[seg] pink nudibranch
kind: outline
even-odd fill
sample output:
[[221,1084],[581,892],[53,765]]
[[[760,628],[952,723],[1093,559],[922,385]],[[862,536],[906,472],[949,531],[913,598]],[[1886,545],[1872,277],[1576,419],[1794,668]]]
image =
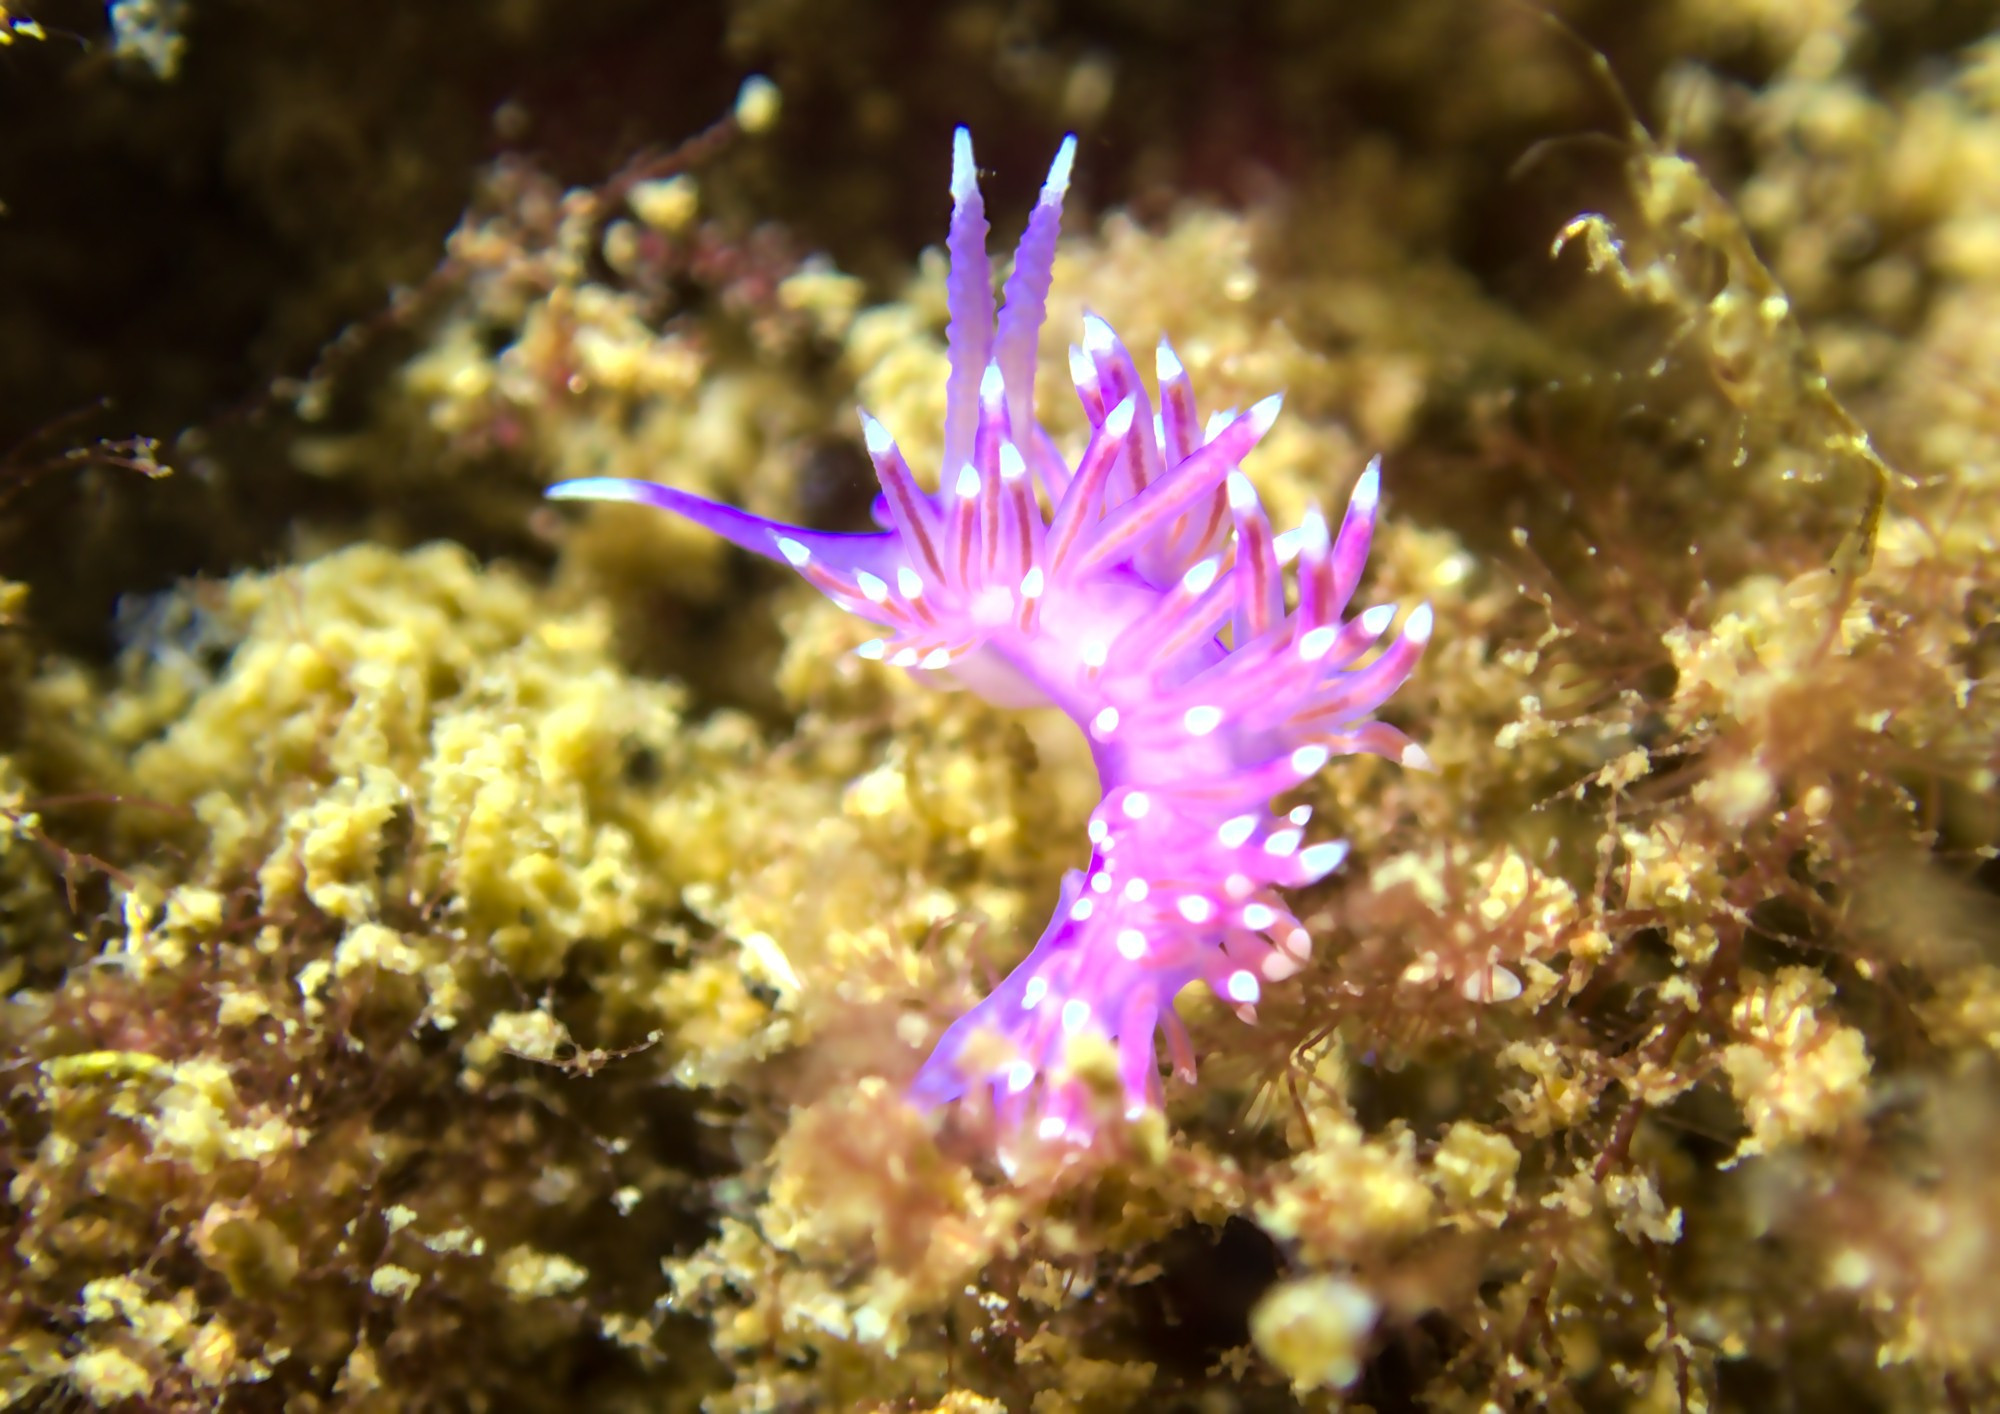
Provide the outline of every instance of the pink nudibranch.
[[[1316,882],[1343,862],[1344,842],[1306,842],[1307,807],[1274,814],[1272,798],[1314,777],[1335,754],[1370,753],[1425,768],[1423,749],[1371,714],[1408,678],[1433,630],[1429,606],[1415,608],[1392,639],[1393,605],[1343,617],[1365,565],[1379,501],[1379,466],[1360,475],[1336,534],[1314,508],[1294,530],[1276,535],[1241,465],[1278,417],[1278,396],[1201,421],[1185,367],[1164,340],[1156,353],[1157,402],[1109,325],[1087,314],[1069,368],[1092,432],[1073,465],[1035,418],[1033,373],[1076,140],[1063,141],[1024,232],[996,314],[984,211],[967,131],[955,133],[948,246],[948,378],[940,490],[925,491],[883,424],[862,413],[863,439],[881,485],[876,534],[836,534],[783,525],[653,482],[590,478],[552,486],[552,498],[633,501],[676,513],[748,550],[789,565],[832,600],[884,629],[859,654],[923,674],[947,672],[999,703],[1056,705],[1087,733],[1104,796],[1089,820],[1090,866],[1066,874],[1054,916],[1030,954],[990,995],[945,1031],[911,1086],[917,1100],[940,1104],[984,1085],[1000,1114],[1051,1138],[1088,1136],[1090,1101],[1064,1060],[1073,1039],[1094,1034],[1114,1048],[1130,1114],[1160,1102],[1159,1034],[1178,1073],[1191,1079],[1195,1059],[1172,1000],[1197,979],[1249,1017],[1266,984],[1289,978],[1309,958],[1310,938],[1280,892]],[[975,1070],[965,1043],[982,1031],[1002,1040]]]

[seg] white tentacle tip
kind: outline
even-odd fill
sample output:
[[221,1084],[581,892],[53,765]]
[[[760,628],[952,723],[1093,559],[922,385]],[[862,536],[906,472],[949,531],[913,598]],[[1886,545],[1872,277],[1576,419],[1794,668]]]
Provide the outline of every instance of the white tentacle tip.
[[1070,185],[1077,143],[1075,134],[1067,134],[1060,144],[1042,188],[1040,199],[1041,204],[1050,205],[1060,203]]
[[1345,860],[1350,846],[1344,841],[1332,841],[1310,845],[1298,854],[1299,866],[1307,882],[1314,882],[1337,869]]
[[1296,540],[1302,553],[1322,554],[1330,546],[1330,537],[1327,523],[1323,514],[1317,506],[1309,506],[1301,520],[1296,532]]
[[1185,367],[1167,340],[1163,338],[1156,351],[1156,375],[1160,384],[1164,385],[1187,376]]
[[647,483],[629,479],[594,477],[564,481],[549,486],[545,492],[546,498],[556,500],[587,500],[641,503],[646,499],[644,489]]
[[989,362],[982,374],[978,391],[981,402],[990,405],[997,404],[1004,400],[1005,388],[1005,378],[997,362]]
[[786,561],[796,568],[803,568],[811,560],[811,550],[798,540],[785,536],[776,536],[775,541],[778,549]]
[[1107,322],[1094,313],[1085,313],[1083,317],[1083,347],[1086,353],[1093,356],[1110,353],[1117,345],[1116,335]]
[[1103,430],[1109,437],[1122,438],[1130,432],[1136,409],[1136,398],[1132,395],[1128,395],[1106,417],[1103,424]]
[[894,441],[887,429],[882,423],[865,410],[861,410],[859,414],[861,420],[865,447],[871,457],[879,458],[888,454],[894,449]]
[[960,126],[955,129],[953,137],[953,156],[951,178],[951,194],[956,202],[963,202],[977,193],[977,179],[970,133],[968,127]]
[[1411,615],[1404,629],[1404,637],[1413,644],[1421,645],[1427,643],[1434,631],[1434,615],[1430,605],[1427,603],[1419,605]]
[[1252,406],[1246,416],[1255,436],[1262,437],[1276,421],[1282,406],[1283,394],[1272,394]]
[[1304,662],[1316,662],[1325,657],[1332,648],[1338,637],[1338,630],[1324,625],[1310,630],[1299,639],[1297,646],[1297,654]]
[[1380,457],[1373,458],[1356,483],[1350,502],[1350,509],[1358,515],[1371,515],[1376,509],[1380,492]]
[[1410,741],[1403,747],[1399,755],[1400,764],[1409,769],[1431,772],[1435,772],[1439,769],[1436,762],[1421,745]]

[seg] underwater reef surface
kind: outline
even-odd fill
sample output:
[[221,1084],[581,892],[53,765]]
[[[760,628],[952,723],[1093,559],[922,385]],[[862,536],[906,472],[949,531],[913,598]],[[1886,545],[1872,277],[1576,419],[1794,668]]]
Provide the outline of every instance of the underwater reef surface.
[[[0,1404],[28,1408],[371,1410],[1979,1410],[2000,1401],[2000,683],[2000,11],[1982,4],[1679,0],[1558,6],[1574,35],[1520,4],[854,3],[255,5],[218,0],[29,5],[0,7],[0,974]],[[1353,842],[1347,866],[1295,899],[1313,958],[1244,1020],[1195,988],[1183,1005],[1202,1076],[1085,1145],[997,1142],[980,1104],[916,1110],[904,1090],[941,1031],[1020,959],[1080,856],[1096,782],[1068,723],[926,688],[850,653],[870,631],[786,576],[643,507],[546,507],[553,481],[640,476],[820,530],[866,529],[873,488],[854,408],[875,412],[921,469],[943,445],[947,158],[955,123],[978,131],[999,246],[1012,243],[1058,136],[1080,137],[1036,404],[1070,453],[1087,430],[1059,358],[1091,310],[1140,348],[1165,334],[1216,407],[1287,397],[1247,470],[1279,526],[1341,498],[1379,451],[1386,505],[1363,602],[1432,603],[1434,641],[1387,714],[1440,769],[1345,759],[1290,798]],[[1073,1078],[1115,1092],[1115,1059],[1079,1047]],[[1508,1000],[1466,996],[1496,965],[1523,983]]]

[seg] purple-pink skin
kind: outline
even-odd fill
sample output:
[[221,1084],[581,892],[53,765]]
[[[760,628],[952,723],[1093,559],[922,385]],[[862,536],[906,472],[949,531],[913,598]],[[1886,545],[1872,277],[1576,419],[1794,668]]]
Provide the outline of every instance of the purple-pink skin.
[[[1430,606],[1419,606],[1385,646],[1393,605],[1343,617],[1364,569],[1379,499],[1379,466],[1360,475],[1336,535],[1315,508],[1295,530],[1276,536],[1242,464],[1279,415],[1278,396],[1201,421],[1184,366],[1164,340],[1156,353],[1157,407],[1113,330],[1088,314],[1069,364],[1092,434],[1073,466],[1035,418],[1033,375],[1075,139],[1063,140],[1020,243],[998,315],[969,133],[957,130],[953,152],[944,474],[936,494],[923,490],[885,426],[863,412],[862,435],[881,484],[876,534],[835,534],[786,526],[652,482],[589,478],[552,486],[551,497],[636,502],[679,514],[747,550],[790,565],[836,603],[886,630],[858,653],[924,675],[948,673],[1002,705],[1055,704],[1087,733],[1104,797],[1089,819],[1090,867],[1065,874],[1055,915],[1026,959],[984,1000],[945,1031],[911,1086],[917,1101],[937,1105],[984,1086],[1004,1122],[1033,1125],[1043,1139],[1087,1140],[1094,1127],[1090,1099],[1064,1059],[1072,1040],[1096,1035],[1114,1046],[1130,1116],[1160,1103],[1159,1036],[1179,1077],[1193,1079],[1194,1053],[1172,1001],[1197,979],[1251,1020],[1265,985],[1292,976],[1310,956],[1311,939],[1279,891],[1315,883],[1343,862],[1344,841],[1306,842],[1307,807],[1275,815],[1272,798],[1314,777],[1335,754],[1369,753],[1428,768],[1422,748],[1371,714],[1407,679],[1433,630]],[[998,1062],[974,1068],[965,1045],[984,1031],[1004,1043],[976,1051]],[[1295,582],[1295,608],[1286,610],[1286,568]]]

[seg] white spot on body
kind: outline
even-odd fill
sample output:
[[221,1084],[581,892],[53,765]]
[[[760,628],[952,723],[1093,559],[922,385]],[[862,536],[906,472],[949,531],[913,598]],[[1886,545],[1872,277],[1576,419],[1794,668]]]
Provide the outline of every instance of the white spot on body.
[[1079,1033],[1089,1022],[1091,1015],[1091,1008],[1088,1002],[1080,998],[1071,998],[1063,1003],[1060,1014],[1060,1023],[1064,1034],[1073,1036]]
[[1191,596],[1198,596],[1206,592],[1216,579],[1220,568],[1219,557],[1211,556],[1197,563],[1183,575],[1181,585],[1184,592]]
[[1038,975],[1028,980],[1022,993],[1022,1010],[1033,1011],[1045,997],[1048,991],[1048,983],[1046,978]]
[[1005,623],[1013,616],[1014,602],[1011,592],[1001,586],[989,586],[978,594],[971,607],[971,614],[975,621],[986,627],[997,627]]
[[1301,831],[1295,828],[1276,831],[1266,838],[1263,848],[1266,853],[1274,857],[1281,858],[1288,857],[1298,849],[1302,839]]
[[1144,934],[1134,928],[1125,928],[1117,934],[1116,945],[1120,955],[1129,961],[1139,961],[1147,955],[1147,943]]
[[1214,731],[1222,722],[1223,714],[1220,708],[1212,705],[1199,705],[1188,709],[1184,715],[1183,723],[1188,734],[1196,736],[1204,736]]
[[1230,1000],[1243,1004],[1253,1004],[1259,1000],[1262,990],[1255,975],[1246,970],[1239,970],[1230,974],[1225,985],[1226,993]]
[[1338,638],[1338,630],[1331,626],[1321,626],[1310,630],[1300,638],[1297,647],[1298,656],[1305,662],[1316,662],[1325,657]]

